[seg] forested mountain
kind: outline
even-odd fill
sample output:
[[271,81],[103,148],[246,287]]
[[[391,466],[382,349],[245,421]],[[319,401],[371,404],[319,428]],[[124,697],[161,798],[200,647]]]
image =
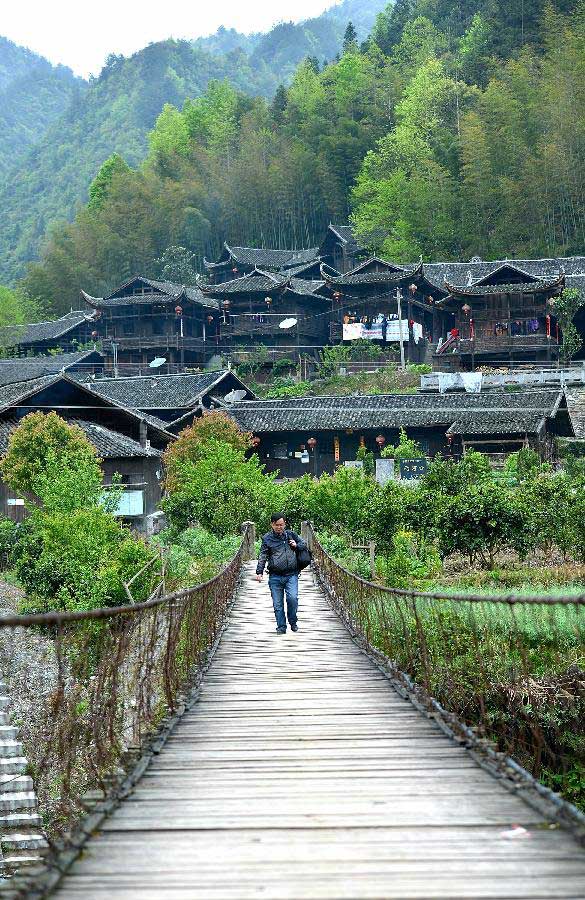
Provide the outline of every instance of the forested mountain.
[[176,264],[183,271],[216,253],[223,241],[273,247],[303,247],[318,243],[329,220],[352,219],[364,244],[397,261],[481,257],[585,255],[585,2],[526,0],[523,10],[502,0],[433,0],[400,0],[378,16],[369,39],[359,44],[348,28],[341,57],[323,68],[313,58],[301,62],[288,89],[279,88],[272,102],[248,95],[224,82],[211,81],[204,95],[179,105],[165,105],[151,134],[148,157],[138,168],[118,155],[103,166],[92,187],[90,204],[79,212],[73,224],[57,228],[23,283],[29,294],[57,312],[76,302],[80,286],[98,295],[136,271],[155,277]]
[[0,37],[0,177],[34,144],[43,136],[50,124],[60,117],[75,94],[84,87],[84,82],[74,76],[69,68],[62,66],[52,66],[47,60],[24,48],[18,46],[4,38]]
[[[38,72],[38,91],[31,80],[19,81],[39,58],[5,41],[0,47],[0,91],[8,70],[16,72],[11,97],[0,95],[0,125],[6,108],[5,128],[0,129],[0,175],[2,171],[2,150],[8,154],[21,139],[24,128],[37,123],[37,132],[28,134],[29,153],[20,154],[16,164],[5,176],[0,194],[3,222],[0,232],[0,282],[11,283],[24,272],[24,264],[38,254],[40,242],[52,221],[72,218],[77,204],[86,202],[89,184],[102,163],[115,151],[135,166],[147,155],[147,136],[166,102],[181,107],[186,99],[201,96],[211,79],[226,79],[241,92],[271,98],[279,84],[290,80],[298,63],[308,54],[322,62],[339,52],[349,17],[360,10],[358,18],[362,36],[367,34],[385,0],[347,0],[320,17],[298,25],[280,24],[268,33],[247,39],[233,31],[222,30],[213,38],[191,42],[170,40],[153,44],[129,58],[111,55],[100,76],[76,90],[74,81],[58,113],[67,106],[60,118],[54,115],[56,100],[48,96],[45,83]],[[64,75],[58,68],[53,74],[57,84]],[[20,115],[23,122],[13,121],[14,115]]]

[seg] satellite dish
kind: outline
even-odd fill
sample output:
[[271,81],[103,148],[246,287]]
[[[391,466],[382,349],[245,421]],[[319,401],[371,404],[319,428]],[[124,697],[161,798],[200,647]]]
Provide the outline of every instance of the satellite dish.
[[286,329],[293,327],[297,324],[297,318],[286,318],[279,323],[279,328]]
[[224,398],[224,402],[231,403],[239,401],[245,398],[247,392],[246,390],[239,389],[230,391]]
[[167,362],[166,358],[162,357],[155,357],[149,364],[150,369],[151,368],[157,368]]

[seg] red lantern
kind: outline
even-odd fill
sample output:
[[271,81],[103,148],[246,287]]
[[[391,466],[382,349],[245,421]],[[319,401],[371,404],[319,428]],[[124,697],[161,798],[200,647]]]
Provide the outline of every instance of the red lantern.
[[429,303],[432,304],[434,303],[434,299],[432,295],[427,295],[427,298],[426,298]]
[[412,295],[414,295],[415,294],[417,289],[417,285],[413,283],[412,282],[409,286],[409,290]]
[[386,441],[385,437],[382,435],[378,435],[375,439],[376,444],[377,444],[380,449],[381,450],[384,445]]
[[251,442],[253,447],[256,448],[260,445],[261,441],[260,437],[256,436],[254,436]]
[[208,315],[207,317],[207,321],[210,325],[214,320],[212,315]]
[[317,444],[317,440],[313,437],[312,437],[308,439],[307,443],[308,447],[312,450],[314,450]]
[[467,303],[462,306],[462,312],[467,316],[471,312],[471,308]]
[[408,323],[409,327],[409,328],[413,328],[414,324],[415,324],[414,319],[409,319]]
[[550,314],[545,315],[546,333],[547,338],[551,338],[551,318]]
[[238,272],[238,271],[237,267],[233,267],[232,269],[232,273],[237,274]]
[[334,292],[333,293],[333,297],[335,300],[339,300],[341,297],[342,296],[340,292],[336,291]]
[[95,339],[98,337],[98,332],[94,330],[94,331],[91,332],[91,337]]
[[177,316],[181,316],[183,313],[183,308],[179,305],[178,304],[175,308],[175,312]]
[[226,309],[231,305],[231,301],[227,298],[222,301],[221,306]]
[[270,297],[266,297],[265,300],[265,302],[268,308],[269,308],[272,302],[272,300]]

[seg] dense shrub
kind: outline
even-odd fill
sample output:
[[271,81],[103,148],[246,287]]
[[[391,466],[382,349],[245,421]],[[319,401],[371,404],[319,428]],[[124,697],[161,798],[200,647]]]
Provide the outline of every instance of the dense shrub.
[[315,484],[312,497],[314,525],[318,528],[325,528],[356,537],[367,537],[371,534],[373,513],[375,508],[375,499],[379,489],[375,481],[356,470],[340,467],[333,476],[323,475]]
[[[19,537],[12,554],[12,562],[19,580],[26,592],[26,598],[22,603],[23,612],[44,612],[54,610],[77,610],[120,605],[127,602],[123,584],[152,558],[152,551],[116,521],[110,513],[99,507],[65,512],[50,512],[40,509],[34,510],[19,528]],[[145,600],[152,588],[154,575],[150,569],[132,584],[132,592],[135,600]]]
[[162,505],[174,530],[185,529],[198,524],[219,537],[238,532],[243,521],[252,520],[259,529],[267,529],[272,510],[275,506],[277,496],[273,476],[267,475],[255,454],[247,460],[243,452],[224,442],[213,440],[196,444],[194,454],[190,445],[182,456],[177,452],[173,455],[171,472],[167,475],[167,495]]
[[0,473],[4,481],[20,494],[32,494],[41,500],[45,506],[54,509],[74,509],[99,502],[102,492],[102,475],[96,451],[79,426],[70,425],[54,412],[47,413],[35,412],[25,417],[11,436],[6,454],[0,462]]
[[458,552],[468,557],[472,564],[477,558],[486,566],[494,567],[496,553],[503,550],[514,550],[522,559],[534,544],[534,535],[532,511],[519,493],[494,481],[485,480],[474,486],[466,488],[451,498],[439,513],[438,526],[442,555]]
[[18,529],[18,524],[8,518],[0,517],[0,564],[2,569],[7,569],[16,540]]
[[172,529],[167,529],[155,538],[153,542],[164,547],[167,563],[167,589],[173,589],[190,586],[207,580],[215,576],[225,563],[231,559],[237,551],[240,544],[240,536],[232,533],[220,538],[201,527],[193,527],[177,533]]

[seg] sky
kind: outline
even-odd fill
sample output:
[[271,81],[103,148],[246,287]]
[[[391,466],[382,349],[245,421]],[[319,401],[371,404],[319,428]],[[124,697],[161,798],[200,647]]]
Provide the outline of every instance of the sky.
[[89,3],[82,0],[19,0],[15,3],[4,0],[0,17],[0,35],[41,54],[55,64],[59,63],[69,66],[75,73],[85,77],[98,74],[109,53],[129,55],[150,43],[168,38],[193,38],[214,33],[221,24],[245,33],[267,30],[279,21],[297,21],[318,15],[327,8],[335,4],[337,0],[222,0],[214,3],[207,0],[111,0]]

